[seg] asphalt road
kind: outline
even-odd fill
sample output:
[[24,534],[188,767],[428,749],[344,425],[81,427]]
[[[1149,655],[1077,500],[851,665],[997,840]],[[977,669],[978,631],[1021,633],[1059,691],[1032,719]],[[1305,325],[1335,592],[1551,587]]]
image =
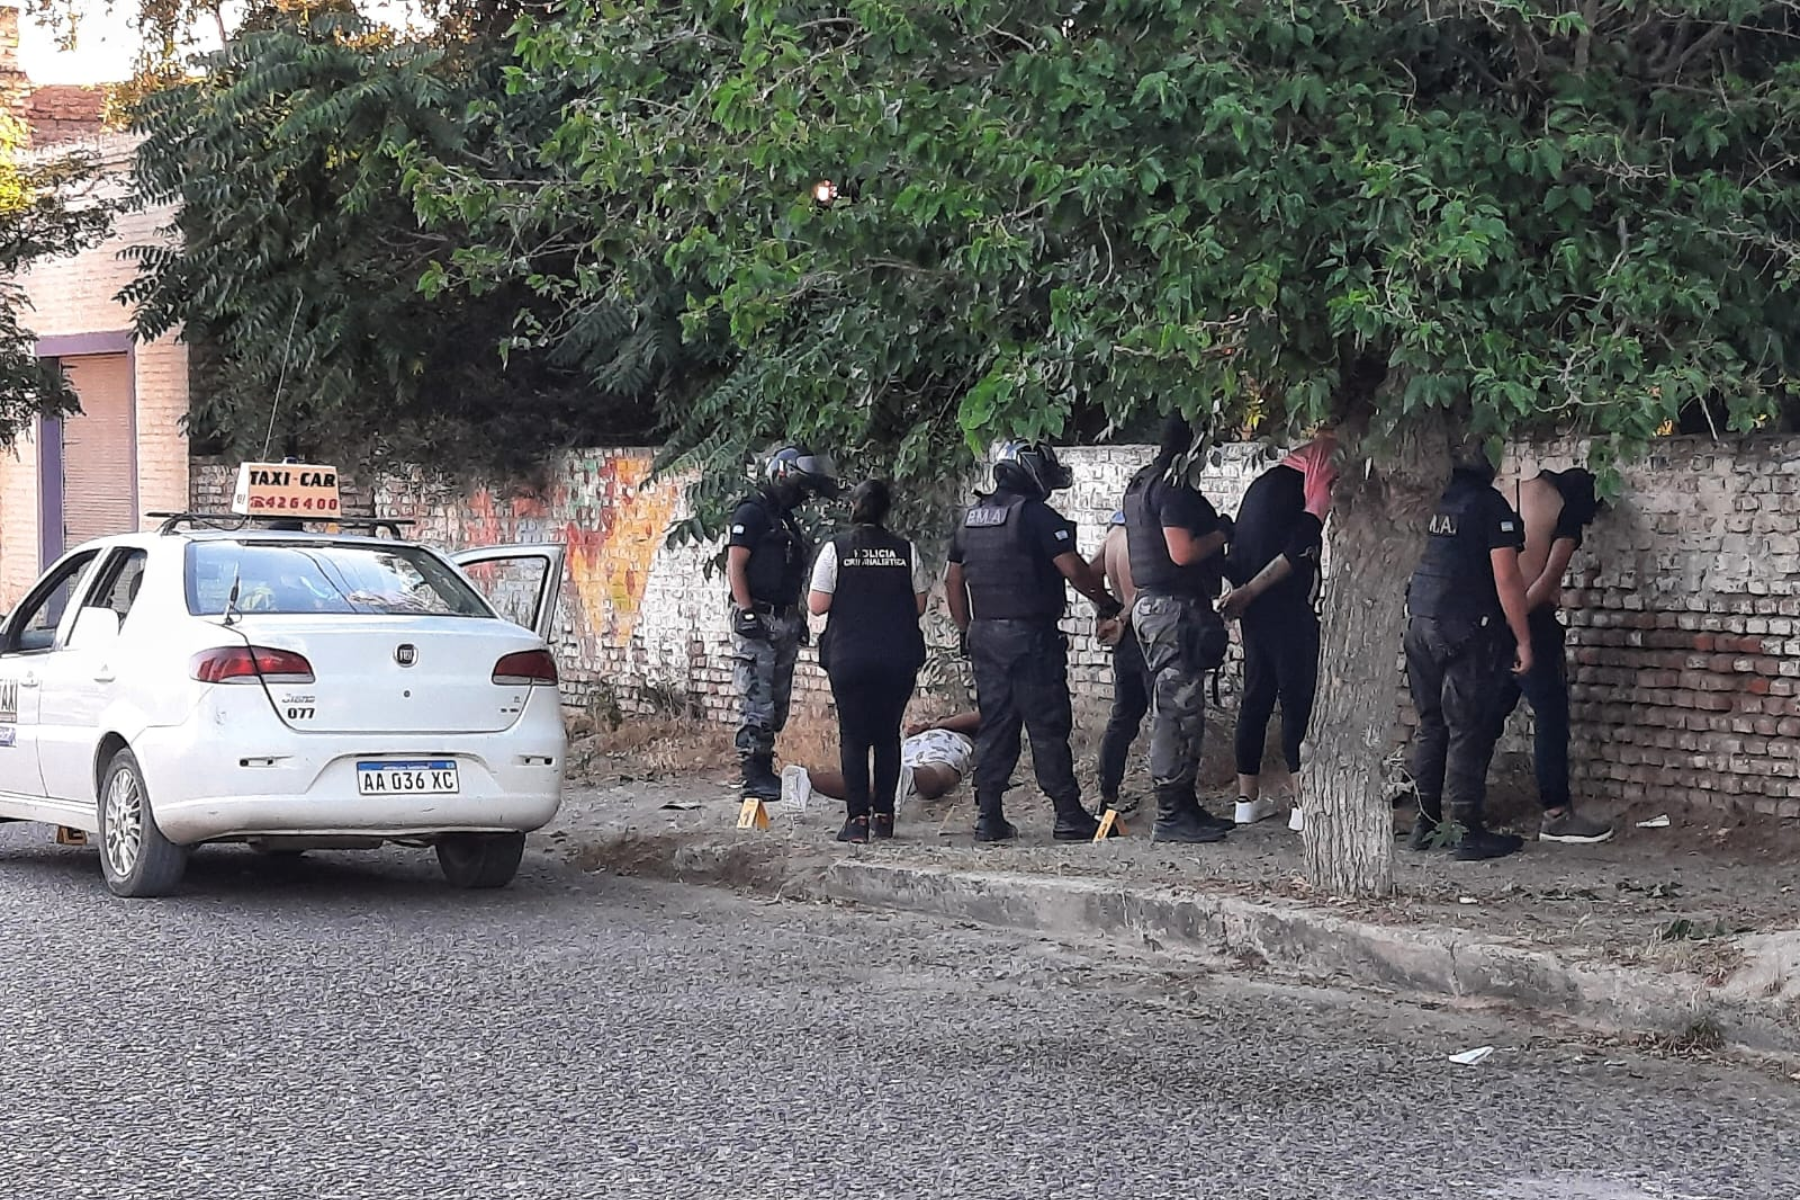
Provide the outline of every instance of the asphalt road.
[[[0,835],[0,911],[9,946],[0,975],[0,1175],[7,1197],[585,1198],[1096,1197],[1604,1200],[1800,1197],[1800,1086],[1765,1070],[1662,1060],[1550,1038],[1519,1023],[1389,1005],[1375,997],[1282,989],[1239,977],[1164,973],[1143,962],[906,917],[747,901],[721,893],[581,874],[540,857],[509,891],[460,895],[442,887],[428,854],[322,855],[283,865],[225,848],[202,852],[180,897],[127,903],[105,894],[92,852],[54,848],[39,828]],[[1500,1048],[1480,1067],[1453,1066],[1446,1055],[1488,1042]]]

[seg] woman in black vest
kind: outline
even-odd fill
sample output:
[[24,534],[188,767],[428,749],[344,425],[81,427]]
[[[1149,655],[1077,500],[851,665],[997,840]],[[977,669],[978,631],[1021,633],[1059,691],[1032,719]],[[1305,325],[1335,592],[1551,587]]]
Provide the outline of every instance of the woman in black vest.
[[[837,840],[856,843],[893,836],[895,795],[900,776],[902,720],[926,654],[919,622],[930,587],[915,546],[885,529],[892,493],[884,481],[867,480],[850,494],[853,528],[827,543],[816,562],[810,585],[809,608],[814,615],[830,615],[820,643],[820,659],[830,681],[839,722],[841,770],[846,783],[848,816]],[[874,763],[871,787],[870,755]]]

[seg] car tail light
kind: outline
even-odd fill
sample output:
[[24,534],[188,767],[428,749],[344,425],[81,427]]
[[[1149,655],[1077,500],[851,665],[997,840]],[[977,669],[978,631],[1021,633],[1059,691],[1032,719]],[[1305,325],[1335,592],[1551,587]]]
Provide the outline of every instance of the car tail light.
[[238,683],[262,681],[282,683],[313,683],[314,677],[312,666],[304,656],[290,651],[261,647],[240,647],[218,648],[201,652],[191,662],[191,674],[194,679],[208,683]]
[[558,681],[558,674],[554,659],[548,650],[539,649],[508,654],[499,659],[494,668],[492,678],[495,684],[510,686],[555,686]]

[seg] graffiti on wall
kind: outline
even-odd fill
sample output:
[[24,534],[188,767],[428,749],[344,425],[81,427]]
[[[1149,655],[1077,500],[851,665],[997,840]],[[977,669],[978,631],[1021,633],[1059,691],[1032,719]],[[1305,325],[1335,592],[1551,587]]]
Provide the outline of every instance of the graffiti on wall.
[[676,512],[680,489],[664,481],[650,482],[651,457],[646,451],[572,456],[564,460],[556,478],[545,491],[504,495],[489,487],[477,487],[455,506],[434,506],[428,524],[444,526],[444,539],[461,549],[512,543],[562,542],[568,550],[559,626],[569,629],[589,660],[601,646],[621,647],[629,643],[640,610],[656,552]]

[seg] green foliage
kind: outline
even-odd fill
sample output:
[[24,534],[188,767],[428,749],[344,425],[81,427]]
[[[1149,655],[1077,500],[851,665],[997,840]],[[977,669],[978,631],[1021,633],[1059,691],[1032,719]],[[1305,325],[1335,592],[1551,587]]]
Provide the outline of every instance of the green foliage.
[[[481,236],[444,258],[444,278],[478,290],[521,280],[544,302],[548,340],[600,314],[634,312],[647,295],[681,298],[657,314],[710,369],[664,393],[673,465],[699,464],[728,480],[751,445],[791,435],[860,455],[904,480],[940,479],[995,435],[1088,435],[1172,406],[1233,425],[1259,414],[1279,426],[1357,410],[1381,428],[1442,412],[1487,437],[1553,424],[1602,437],[1603,454],[1629,451],[1685,409],[1702,405],[1721,429],[1758,427],[1792,391],[1797,180],[1795,11],[1750,0],[1629,0],[1267,5],[1226,0],[924,0],[916,4],[572,0],[550,18],[521,18],[506,104],[531,96],[561,104],[555,128],[516,150],[543,174],[528,192],[480,163],[409,151],[407,184],[429,222],[469,222]],[[840,190],[828,207],[810,198],[821,178]]]
[[98,165],[84,155],[28,158],[20,154],[21,130],[10,118],[0,117],[0,448],[9,449],[37,417],[59,417],[78,410],[78,401],[57,365],[37,358],[35,334],[26,326],[29,301],[17,277],[37,262],[75,253],[100,241],[111,227],[113,207],[103,194]]
[[515,469],[571,442],[644,435],[648,413],[621,374],[597,390],[579,371],[608,344],[603,330],[555,355],[526,347],[513,354],[514,328],[537,329],[536,298],[521,280],[508,280],[481,292],[442,293],[432,286],[431,264],[472,235],[455,221],[424,230],[400,190],[402,152],[500,166],[489,154],[498,119],[477,99],[496,91],[499,49],[477,42],[407,40],[352,16],[325,14],[296,23],[274,9],[253,14],[226,51],[202,61],[203,73],[144,97],[135,113],[137,196],[146,204],[175,203],[177,240],[169,246],[136,248],[140,273],[121,298],[137,303],[136,332],[147,339],[177,329],[196,346],[197,388],[189,420],[196,439],[238,455],[292,452],[350,462],[395,461],[438,468]]

